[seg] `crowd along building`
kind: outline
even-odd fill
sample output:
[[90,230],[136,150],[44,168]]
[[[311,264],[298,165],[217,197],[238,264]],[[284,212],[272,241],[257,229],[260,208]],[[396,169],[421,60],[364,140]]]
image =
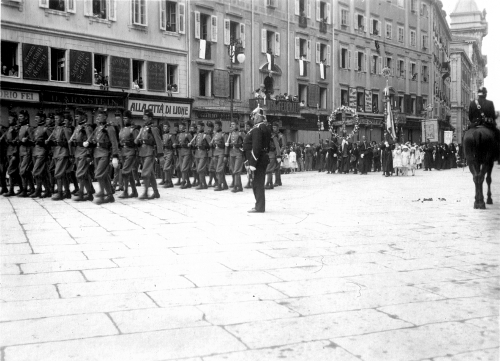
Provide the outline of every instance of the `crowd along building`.
[[19,0],[1,0],[1,50],[2,74],[0,79],[1,93],[1,123],[6,126],[8,110],[27,110],[34,126],[34,116],[41,108],[46,113],[62,111],[74,112],[77,107],[85,108],[91,120],[99,107],[108,109],[110,118],[116,113],[129,109],[140,124],[144,109],[152,109],[157,120],[168,120],[172,121],[191,118],[192,101],[187,77],[188,65],[188,53],[186,37],[186,5],[185,1],[107,0],[39,0],[35,1]]

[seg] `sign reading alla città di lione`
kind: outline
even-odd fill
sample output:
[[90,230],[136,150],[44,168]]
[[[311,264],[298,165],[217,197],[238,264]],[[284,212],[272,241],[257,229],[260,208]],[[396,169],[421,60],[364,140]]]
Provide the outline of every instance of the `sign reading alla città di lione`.
[[143,115],[145,110],[151,110],[155,117],[174,118],[190,118],[191,112],[191,103],[179,103],[169,102],[153,101],[130,99],[129,101],[128,108],[132,113],[134,115]]

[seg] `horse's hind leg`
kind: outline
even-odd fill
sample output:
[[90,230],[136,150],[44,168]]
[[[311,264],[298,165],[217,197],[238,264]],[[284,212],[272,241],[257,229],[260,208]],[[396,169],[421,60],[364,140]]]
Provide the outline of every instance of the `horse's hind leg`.
[[487,194],[487,204],[493,204],[493,202],[491,196],[491,183],[492,179],[491,176],[493,165],[493,163],[489,168],[486,175],[486,181],[488,189]]
[[474,209],[486,209],[485,205],[483,193],[484,174],[481,170],[481,165],[476,163],[477,162],[473,162],[469,164],[469,168],[473,176],[473,180],[475,185],[475,196]]

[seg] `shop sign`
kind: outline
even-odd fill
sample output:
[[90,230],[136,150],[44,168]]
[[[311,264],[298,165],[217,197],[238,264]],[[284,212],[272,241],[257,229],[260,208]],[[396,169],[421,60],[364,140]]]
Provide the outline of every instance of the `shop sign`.
[[41,80],[48,81],[49,78],[48,73],[48,46],[43,46],[37,45],[24,43],[22,48],[23,60],[23,78],[26,79]]
[[128,108],[132,113],[134,115],[143,115],[145,110],[150,110],[153,112],[154,116],[168,118],[190,118],[191,112],[191,104],[187,103],[161,102],[163,101],[151,101],[143,100],[129,99],[129,103]]
[[[226,120],[230,120],[231,116],[230,112],[217,112],[203,111],[195,110],[196,116],[200,119],[215,119]],[[236,113],[233,113],[233,119],[234,119],[238,120],[240,115]]]
[[353,108],[357,109],[357,88],[349,88],[349,105],[352,109]]
[[266,112],[288,114],[286,113],[296,114],[300,114],[300,103],[286,100],[280,101],[282,100],[272,100],[266,99],[264,105],[264,99],[249,99],[249,107],[251,111],[256,108],[258,104]]
[[372,108],[372,91],[366,90],[365,91],[365,112],[370,113],[372,113],[373,109]]
[[92,65],[91,53],[89,52],[74,50],[70,50],[70,60],[69,64],[70,70],[70,74],[69,79],[70,83],[85,84],[91,85],[92,83],[93,72]]
[[165,64],[163,63],[147,61],[147,78],[148,90],[153,91],[158,91],[165,92],[166,88],[165,71]]
[[8,90],[0,90],[0,99],[7,100],[15,101],[34,102],[39,102],[40,96],[39,98],[39,93],[33,92],[16,91]]
[[115,87],[129,89],[131,86],[130,63],[130,59],[121,57],[111,56],[110,67],[110,86]]
[[230,92],[229,85],[230,81],[229,72],[225,70],[214,69],[213,74],[214,95],[217,97],[228,97],[230,96]]
[[78,94],[64,93],[55,92],[47,91],[42,91],[42,98],[43,102],[51,103],[68,104],[88,106],[101,107],[124,108],[124,100],[122,97],[110,96],[98,96]]

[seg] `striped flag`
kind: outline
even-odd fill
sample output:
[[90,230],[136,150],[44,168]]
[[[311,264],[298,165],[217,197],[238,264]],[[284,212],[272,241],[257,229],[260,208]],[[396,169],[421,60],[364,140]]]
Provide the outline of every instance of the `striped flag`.
[[387,111],[386,128],[388,133],[391,134],[392,138],[395,139],[396,139],[395,129],[395,125],[393,117],[392,109],[390,99],[388,96],[387,105]]

